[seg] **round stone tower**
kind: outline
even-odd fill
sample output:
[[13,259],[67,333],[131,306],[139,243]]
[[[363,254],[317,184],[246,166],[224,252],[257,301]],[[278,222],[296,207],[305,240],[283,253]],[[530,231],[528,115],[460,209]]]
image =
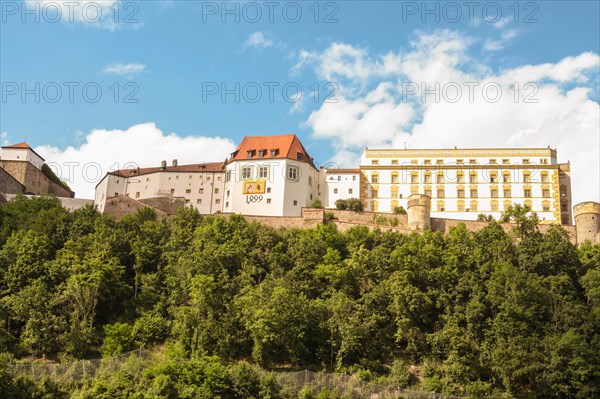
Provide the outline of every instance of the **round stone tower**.
[[423,194],[413,194],[408,197],[407,212],[408,228],[412,230],[425,230],[431,227],[430,219],[431,201],[431,197]]
[[578,204],[573,207],[573,213],[575,221],[577,236],[577,243],[580,244],[589,239],[594,244],[600,243],[600,203],[588,201],[589,202],[583,202]]

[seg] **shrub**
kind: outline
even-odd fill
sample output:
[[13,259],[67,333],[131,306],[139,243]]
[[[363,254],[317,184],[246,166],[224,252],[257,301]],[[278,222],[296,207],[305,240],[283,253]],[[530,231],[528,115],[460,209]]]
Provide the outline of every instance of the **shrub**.
[[125,352],[132,348],[133,340],[132,332],[133,330],[131,325],[124,323],[117,322],[117,323],[105,325],[104,328],[105,336],[103,342],[102,354],[104,357],[108,357]]
[[314,208],[323,209],[323,206],[321,200],[317,198],[309,205],[310,208]]
[[394,206],[393,213],[395,214],[404,215],[408,214],[407,213],[403,206],[396,206],[395,208]]

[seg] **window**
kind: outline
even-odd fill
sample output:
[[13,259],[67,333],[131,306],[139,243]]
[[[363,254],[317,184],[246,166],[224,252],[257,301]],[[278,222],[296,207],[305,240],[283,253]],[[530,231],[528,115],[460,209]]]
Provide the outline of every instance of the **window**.
[[527,198],[531,198],[531,189],[524,189],[524,197]]
[[259,178],[268,178],[269,172],[269,167],[267,166],[260,166],[259,169]]
[[337,176],[337,180],[340,181],[341,181],[341,176]]
[[396,184],[398,183],[398,174],[396,173],[392,173],[391,178],[391,183]]
[[471,189],[470,192],[470,197],[473,198],[478,198],[478,190],[476,189]]
[[542,210],[545,212],[549,212],[550,210],[550,203],[548,201],[544,201],[542,204]]
[[298,202],[297,200],[294,200],[293,203],[294,206],[297,206]]
[[542,183],[547,183],[548,181],[548,175],[547,173],[543,173],[541,176],[541,179]]
[[191,193],[191,189],[186,189],[186,194],[190,194]]
[[445,210],[445,206],[444,201],[438,201],[437,204],[437,211],[440,212],[444,212]]
[[373,165],[379,165],[379,160],[372,160],[371,163]]
[[215,194],[218,194],[219,192],[219,188],[215,188],[214,191]]
[[437,190],[437,197],[440,198],[445,198],[445,191],[441,189],[439,190]]
[[271,149],[270,151],[270,155],[272,158],[276,157],[279,153],[279,149]]
[[465,194],[464,189],[458,189],[457,192],[457,197],[460,198],[464,198],[465,196]]
[[469,164],[477,164],[477,163],[476,159],[470,159],[469,162]]
[[187,204],[191,203],[190,202],[190,199],[186,199],[185,202]]
[[497,164],[497,160],[495,159],[490,159],[489,162],[491,164]]
[[495,172],[491,172],[490,175],[490,183],[497,183],[497,173]]
[[530,164],[530,160],[528,159],[523,159],[522,162],[524,164]]
[[561,211],[563,212],[567,212],[567,205],[563,203],[562,205],[561,203]]
[[338,189],[336,188],[334,188],[334,194],[337,194],[338,193]]
[[464,176],[462,173],[462,172],[457,174],[457,183],[464,183]]
[[509,189],[504,189],[504,198],[511,198],[511,190]]
[[271,198],[268,198],[266,201],[267,204],[271,204]]
[[502,162],[502,164],[510,164],[510,160],[508,159],[503,159]]
[[436,176],[436,180],[437,184],[443,184],[444,182],[444,175],[442,174],[437,174]]
[[491,189],[490,194],[491,192],[491,197],[494,198],[498,198],[498,190],[496,189]]
[[352,176],[352,180],[355,181],[356,181],[356,176]]
[[250,159],[254,157],[256,153],[256,151],[254,150],[248,150],[247,153],[247,159]]
[[413,183],[413,184],[418,182],[418,176],[416,174],[412,174],[411,177],[411,183]]
[[197,199],[196,202],[197,204],[201,204],[202,203],[202,199]]
[[296,181],[299,179],[299,171],[298,167],[294,166],[288,166],[288,174],[287,172],[288,179]]
[[229,202],[228,201],[225,203],[225,207],[228,208],[229,206]]
[[378,183],[378,174],[374,173],[375,174],[372,174],[371,178],[371,182],[374,183]]
[[269,187],[268,186],[266,192],[269,193],[271,193],[271,188]]
[[503,206],[503,207],[505,211],[509,209],[512,204],[511,201],[504,201]]
[[210,181],[211,179],[210,175],[209,177],[208,175],[206,178],[207,181]]
[[429,174],[425,174],[424,178],[424,182],[427,183],[431,183],[431,175]]
[[550,196],[550,190],[548,189],[543,189],[542,192],[542,196],[545,198],[549,198]]
[[391,161],[391,164],[394,165],[398,165],[398,161],[399,160],[395,159]]
[[426,165],[430,165],[431,164],[431,160],[424,160],[424,164]]
[[510,174],[508,172],[504,172],[506,173],[503,173],[503,183],[510,183]]
[[462,159],[457,159],[457,164],[460,165],[464,164],[464,160]]
[[372,189],[371,192],[372,193],[372,197],[377,198],[378,196],[378,190],[376,189]]
[[477,174],[475,173],[471,173],[470,176],[470,180],[469,178],[470,183],[477,183]]
[[417,165],[418,164],[418,160],[414,159],[413,159],[409,162],[413,165]]
[[199,190],[199,194],[203,194],[204,192],[204,188],[200,188]]
[[215,202],[215,204],[220,204],[220,199],[216,199]]
[[473,212],[477,212],[478,210],[478,205],[477,201],[471,201],[470,204],[470,211]]
[[525,172],[523,175],[523,182],[527,183],[531,182],[531,176],[529,172]]
[[226,193],[226,197],[229,197],[230,195],[230,190],[227,190]]
[[540,159],[540,164],[548,164],[548,160],[544,158]]
[[393,198],[397,198],[399,190],[397,186],[392,186],[391,189],[391,197]]
[[436,164],[441,165],[444,163],[443,160],[444,159],[437,159],[436,162]]
[[171,189],[170,192],[172,194],[176,193],[175,192],[175,189]]
[[252,177],[252,167],[250,166],[246,166],[242,168],[242,179],[251,179]]
[[297,152],[297,160],[303,160],[303,154],[301,152]]
[[136,193],[135,197],[138,198],[140,197],[140,192],[136,192]]
[[221,176],[219,176],[221,175],[217,176],[217,181],[221,181]]
[[465,205],[463,201],[459,201],[457,204],[457,210],[460,212],[464,212],[465,210]]
[[425,189],[424,194],[430,197],[431,197],[432,193],[431,189]]
[[351,187],[349,190],[349,194],[353,194],[353,190]]
[[230,181],[231,177],[231,171],[227,171],[225,177],[225,181],[228,182]]
[[496,201],[492,201],[491,204],[491,211],[497,212],[498,210],[498,202]]
[[258,157],[263,159],[266,154],[266,149],[262,149],[258,151]]

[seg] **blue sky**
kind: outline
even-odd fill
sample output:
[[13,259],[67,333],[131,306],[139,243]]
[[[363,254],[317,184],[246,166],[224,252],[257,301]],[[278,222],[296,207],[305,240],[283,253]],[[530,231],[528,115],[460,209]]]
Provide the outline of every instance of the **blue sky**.
[[[48,160],[56,162],[89,162],[92,155],[101,160],[103,170],[115,162],[158,163],[161,157],[193,161],[221,160],[243,136],[296,132],[318,163],[354,164],[364,146],[397,146],[406,143],[411,147],[470,146],[551,146],[558,149],[560,161],[578,162],[579,170],[598,170],[598,98],[600,1],[483,2],[470,13],[467,2],[427,2],[432,13],[422,15],[424,3],[383,1],[289,2],[115,1],[100,3],[78,2],[71,22],[64,8],[56,23],[57,10],[44,1],[1,1],[0,56],[2,90],[0,125],[3,143],[26,141],[41,150]],[[405,83],[465,82],[497,82],[506,90],[508,84],[535,82],[539,88],[533,96],[543,105],[488,103],[454,104],[411,98],[405,103],[398,87]],[[600,200],[598,183],[590,187],[574,180],[579,199]],[[81,181],[81,175],[67,176],[79,191],[89,196],[90,181]],[[136,130],[137,139],[148,144],[138,146],[124,139],[130,127],[147,126]],[[87,84],[93,98],[97,86],[103,90],[96,103],[85,99],[82,88]],[[222,85],[234,90],[239,83],[239,103],[231,93],[223,100],[220,95]],[[323,97],[334,87],[338,103],[323,104]],[[40,93],[39,103],[32,94],[21,97],[23,86]],[[114,151],[109,142],[127,147],[127,156]],[[489,130],[494,118],[512,123]],[[104,16],[97,22],[92,22],[99,4]],[[38,3],[39,14],[24,14],[25,7],[34,8]],[[276,85],[272,102],[269,98],[268,85]],[[298,22],[292,22],[298,9],[303,13]],[[72,102],[68,94],[68,84],[74,87]],[[225,15],[224,6],[239,11]],[[56,85],[61,87],[62,95],[56,100]],[[209,96],[206,90],[218,88],[218,93]],[[257,85],[263,91],[255,103]],[[573,142],[591,147],[580,150]],[[101,131],[111,140],[100,140]],[[287,84],[288,97],[280,89]],[[600,181],[599,171],[591,176]],[[87,21],[81,17],[85,6]],[[257,9],[263,14],[255,19]]]

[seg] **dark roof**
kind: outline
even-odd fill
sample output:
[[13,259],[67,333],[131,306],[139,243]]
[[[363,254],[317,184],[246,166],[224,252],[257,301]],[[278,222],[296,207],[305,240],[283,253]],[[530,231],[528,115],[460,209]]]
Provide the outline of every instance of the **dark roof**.
[[26,149],[31,151],[34,153],[44,161],[46,160],[36,152],[30,146],[26,141],[20,143],[6,146],[2,146],[1,148],[6,149]]
[[[237,148],[232,154],[228,161],[256,160],[260,159],[290,159],[308,163],[316,169],[312,159],[298,138],[295,134],[284,134],[286,135],[268,136],[246,136]],[[261,158],[259,151],[266,151]]]
[[123,177],[139,176],[159,172],[180,172],[184,173],[203,172],[218,172],[222,171],[223,163],[221,162],[215,162],[211,163],[207,163],[171,166],[166,166],[165,168],[159,167],[138,168],[124,169],[110,172],[107,174]]

